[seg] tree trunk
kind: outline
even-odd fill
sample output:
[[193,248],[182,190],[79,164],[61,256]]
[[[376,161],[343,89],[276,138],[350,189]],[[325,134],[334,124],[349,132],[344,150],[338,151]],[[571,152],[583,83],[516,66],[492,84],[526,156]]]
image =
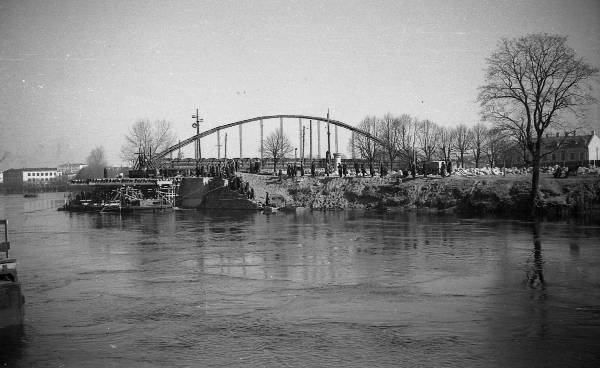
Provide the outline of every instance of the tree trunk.
[[540,156],[538,151],[537,153],[533,153],[532,162],[532,170],[531,193],[531,202],[530,202],[532,217],[537,217],[538,208],[540,199],[539,196],[540,161]]

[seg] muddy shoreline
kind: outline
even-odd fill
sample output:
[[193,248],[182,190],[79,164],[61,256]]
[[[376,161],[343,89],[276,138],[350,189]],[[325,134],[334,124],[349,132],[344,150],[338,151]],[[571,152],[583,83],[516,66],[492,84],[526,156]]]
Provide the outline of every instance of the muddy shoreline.
[[[481,215],[492,215],[513,218],[521,218],[529,216],[530,174],[504,176],[486,175],[467,177],[463,176],[402,178],[396,176],[382,177],[308,177],[283,178],[267,175],[242,174],[245,180],[250,180],[258,193],[269,192],[272,198],[277,198],[280,206],[290,208],[303,208],[315,210],[338,210],[353,209],[399,211],[419,211]],[[600,211],[600,178],[596,176],[584,176],[564,178],[557,178],[542,174],[540,185],[541,205],[539,209],[540,214],[551,217],[574,216],[585,216]]]

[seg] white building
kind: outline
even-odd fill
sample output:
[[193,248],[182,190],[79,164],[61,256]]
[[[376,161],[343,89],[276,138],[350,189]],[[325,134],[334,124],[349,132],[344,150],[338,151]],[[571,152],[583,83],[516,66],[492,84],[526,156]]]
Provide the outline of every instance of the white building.
[[61,174],[56,168],[22,168],[22,174],[23,182],[48,181],[52,181],[57,179]]

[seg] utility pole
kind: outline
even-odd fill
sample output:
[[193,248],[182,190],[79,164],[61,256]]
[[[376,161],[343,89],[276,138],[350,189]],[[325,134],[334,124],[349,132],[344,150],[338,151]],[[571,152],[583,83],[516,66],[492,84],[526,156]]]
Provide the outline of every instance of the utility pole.
[[239,127],[239,145],[240,157],[240,161],[243,157],[242,148],[242,124],[240,124]]
[[312,131],[312,120],[309,120],[309,161],[313,162],[312,161],[313,157]]
[[264,154],[264,130],[263,119],[261,119],[260,122],[260,153],[261,165],[263,164]]
[[329,166],[331,156],[330,137],[330,131],[329,114],[329,110],[328,108],[327,115],[327,146],[328,148],[326,156],[327,165]]
[[221,150],[220,152],[221,147],[220,134],[220,130],[217,130],[217,146],[218,150],[217,159],[220,159],[220,154]]
[[320,159],[321,159],[321,155],[320,138],[320,132],[321,132],[320,128],[321,122],[319,119],[317,122],[317,158]]
[[305,146],[305,131],[306,127],[304,125],[302,128],[302,141],[301,156],[301,160],[303,166],[304,164]]
[[335,147],[336,153],[339,153],[339,149],[338,132],[338,126],[336,125],[334,126],[335,140]]
[[302,130],[303,132],[302,120],[300,117],[298,120],[298,144],[300,148],[300,155],[303,156],[302,139]]
[[224,158],[227,159],[227,138],[228,136],[226,132],[225,136],[224,149]]
[[197,108],[196,110],[196,114],[191,117],[196,120],[195,121],[192,125],[195,129],[196,127],[196,136],[197,136],[196,141],[196,145],[195,158],[197,162],[201,157],[201,151],[199,134],[200,134],[199,130],[200,122],[201,122],[205,121],[199,117],[199,113]]

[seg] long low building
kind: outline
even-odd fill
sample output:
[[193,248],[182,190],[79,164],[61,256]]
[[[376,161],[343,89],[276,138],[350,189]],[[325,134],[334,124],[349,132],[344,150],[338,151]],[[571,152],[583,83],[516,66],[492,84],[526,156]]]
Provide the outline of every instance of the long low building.
[[3,172],[4,186],[8,192],[18,192],[23,190],[25,186],[30,185],[32,186],[37,185],[44,185],[59,181],[63,175],[55,168],[41,167],[43,168],[31,168],[9,169]]

